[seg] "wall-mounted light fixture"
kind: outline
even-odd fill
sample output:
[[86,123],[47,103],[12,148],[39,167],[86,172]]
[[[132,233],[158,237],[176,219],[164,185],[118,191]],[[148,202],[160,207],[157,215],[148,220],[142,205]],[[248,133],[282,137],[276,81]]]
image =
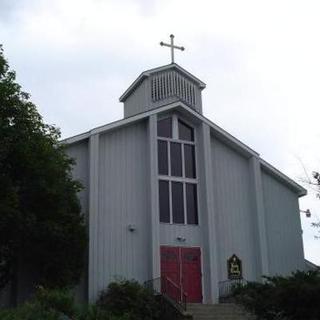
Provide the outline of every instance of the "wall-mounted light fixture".
[[180,236],[179,235],[176,239],[181,242],[185,242],[186,240],[186,238]]
[[311,217],[311,213],[309,209],[305,210],[300,210],[301,213],[305,213],[307,218],[310,218]]
[[136,225],[132,224],[130,224],[128,225],[128,229],[131,233],[132,232],[136,231]]

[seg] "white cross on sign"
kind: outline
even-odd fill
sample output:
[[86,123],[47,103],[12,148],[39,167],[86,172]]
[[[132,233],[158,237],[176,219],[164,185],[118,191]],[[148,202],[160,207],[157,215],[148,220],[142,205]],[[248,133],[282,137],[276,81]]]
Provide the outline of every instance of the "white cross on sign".
[[178,49],[182,51],[186,50],[185,49],[184,47],[176,46],[174,44],[174,36],[172,33],[170,36],[171,39],[171,43],[169,44],[165,43],[161,41],[160,44],[162,46],[166,46],[171,48],[171,63],[174,63],[174,49]]

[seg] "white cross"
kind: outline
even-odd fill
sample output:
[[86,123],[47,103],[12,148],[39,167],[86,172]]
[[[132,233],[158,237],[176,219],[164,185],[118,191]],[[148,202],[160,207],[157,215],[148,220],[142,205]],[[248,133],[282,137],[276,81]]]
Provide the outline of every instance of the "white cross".
[[171,39],[171,43],[169,44],[165,43],[161,41],[160,44],[162,46],[166,46],[171,48],[171,63],[174,63],[174,49],[178,49],[182,51],[186,50],[185,49],[184,47],[176,46],[174,44],[174,36],[172,33],[170,36]]

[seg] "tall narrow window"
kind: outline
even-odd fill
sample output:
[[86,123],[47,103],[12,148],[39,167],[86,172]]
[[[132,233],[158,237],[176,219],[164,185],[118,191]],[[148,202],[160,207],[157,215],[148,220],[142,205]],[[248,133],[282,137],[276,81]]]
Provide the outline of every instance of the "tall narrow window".
[[198,220],[197,203],[197,188],[196,184],[192,184],[188,183],[186,184],[186,188],[187,216],[187,223],[190,224],[198,224]]
[[179,143],[171,142],[170,144],[170,148],[171,168],[171,175],[174,176],[181,177],[182,175],[182,163],[181,144]]
[[172,121],[171,116],[170,118],[166,118],[164,119],[158,120],[157,127],[158,135],[159,137],[163,137],[172,138]]
[[196,178],[196,174],[195,159],[194,145],[185,144],[184,147],[184,153],[185,171],[185,177],[190,178]]
[[160,218],[160,222],[169,223],[170,223],[170,211],[169,192],[169,182],[167,181],[160,180],[159,183],[159,204]]
[[176,114],[174,116],[158,120],[158,137],[157,141],[158,153],[159,194],[159,214],[160,222],[164,223],[185,224],[198,224],[198,210],[197,187],[198,182],[196,168],[196,149],[194,132],[194,128],[179,120]]
[[179,182],[172,182],[172,211],[173,223],[185,223],[184,220],[184,211],[183,192],[183,184]]
[[168,175],[168,145],[167,141],[159,140],[158,141],[158,171],[160,175]]

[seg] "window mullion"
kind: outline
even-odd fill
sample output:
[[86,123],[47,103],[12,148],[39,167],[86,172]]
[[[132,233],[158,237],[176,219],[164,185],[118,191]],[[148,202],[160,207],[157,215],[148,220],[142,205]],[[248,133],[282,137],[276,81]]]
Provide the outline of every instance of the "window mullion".
[[185,158],[184,149],[184,145],[182,144],[180,144],[181,149],[181,153],[182,157],[181,156],[182,160],[182,178],[185,178],[186,177],[185,172]]
[[167,161],[168,159],[168,175],[171,176],[171,150],[170,141],[167,141],[168,158]]
[[[199,170],[196,150],[197,138],[194,129],[190,126],[193,131],[193,136],[192,140],[183,140],[179,139],[179,119],[177,114],[173,114],[171,118],[171,136],[158,136],[158,141],[162,141],[163,150],[165,141],[167,148],[167,162],[168,168],[167,175],[160,174],[158,167],[158,177],[159,181],[163,180],[168,182],[169,202],[169,223],[172,224],[177,223],[187,225],[188,223],[188,211],[187,204],[189,201],[187,192],[188,191],[187,184],[191,184],[195,185],[196,201],[197,224],[199,224],[199,192],[198,183],[199,181],[198,176]],[[186,159],[188,162],[189,156],[189,148],[193,149],[195,172],[195,177],[186,177]],[[182,176],[172,176],[172,171],[171,160],[175,160],[174,166],[177,167],[180,156],[178,153],[178,144],[181,152],[181,164]],[[179,217],[177,216],[174,221],[173,212],[173,206],[177,207]],[[176,202],[174,201],[172,193],[173,191],[177,197]],[[176,153],[178,158],[171,159]],[[171,153],[171,144],[173,144],[173,149]],[[183,205],[183,213],[181,210],[181,205]],[[185,153],[185,145],[188,150]],[[190,220],[191,224],[194,220]],[[182,217],[184,221],[182,223]],[[176,174],[180,174],[180,172]]]
[[184,212],[184,224],[187,224],[187,207],[186,203],[187,205],[186,196],[186,184],[187,183],[183,182],[183,196]]
[[172,182],[170,181],[168,181],[169,185],[169,200],[170,216],[170,224],[173,224],[173,217],[172,202]]
[[199,206],[199,198],[200,200],[199,189],[198,184],[196,184],[196,195],[197,199],[196,204],[197,220],[198,223],[196,224],[200,225],[200,221]]
[[179,139],[178,128],[178,118],[176,114],[173,114],[172,117],[172,126],[173,124],[172,138],[176,140]]
[[159,179],[164,180],[179,182],[184,182],[193,184],[197,184],[199,181],[199,179],[197,178],[188,178],[178,177],[162,175],[159,175]]
[[186,199],[186,183],[184,182],[185,176],[185,163],[184,159],[185,155],[184,154],[184,145],[182,144],[180,144],[181,148],[182,160],[182,169],[183,187],[183,193],[184,211],[184,224],[187,224],[187,216]]
[[158,140],[167,141],[177,142],[190,145],[195,145],[195,142],[193,141],[189,141],[178,139],[168,138],[162,137],[158,137]]

